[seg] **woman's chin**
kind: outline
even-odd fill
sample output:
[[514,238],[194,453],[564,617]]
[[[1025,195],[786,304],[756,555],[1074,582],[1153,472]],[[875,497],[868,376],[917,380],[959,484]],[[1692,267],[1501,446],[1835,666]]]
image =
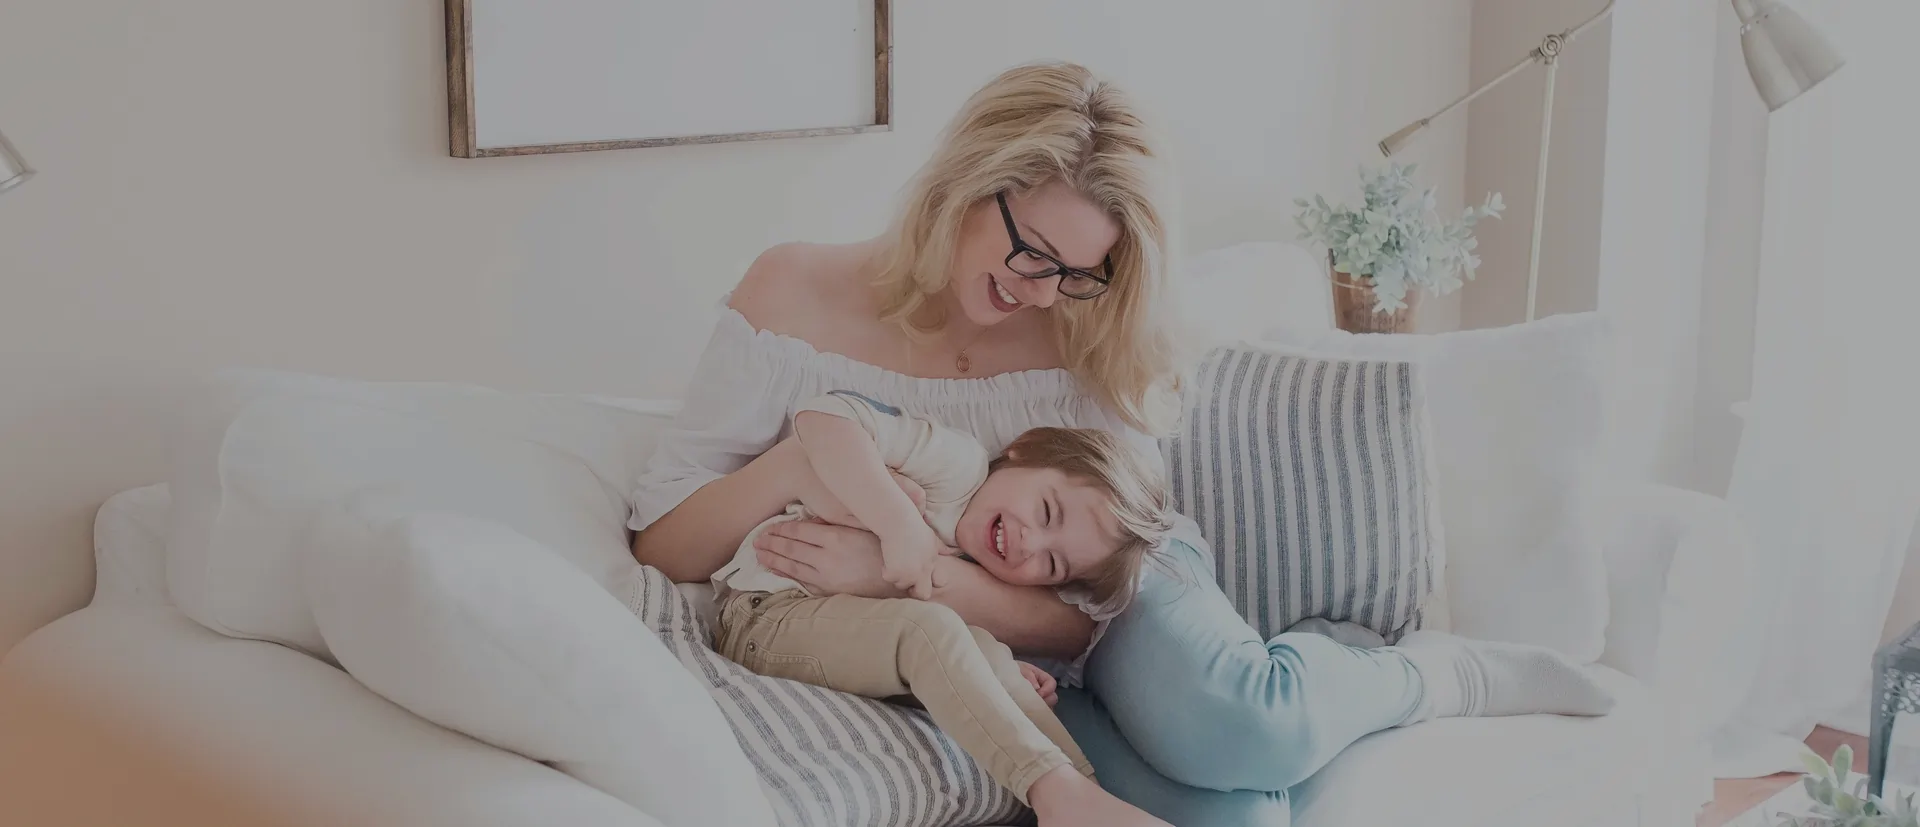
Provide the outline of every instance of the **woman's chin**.
[[963,314],[972,325],[983,328],[993,326],[1007,319],[1010,314],[1000,312],[991,307],[981,306],[970,303],[962,306]]

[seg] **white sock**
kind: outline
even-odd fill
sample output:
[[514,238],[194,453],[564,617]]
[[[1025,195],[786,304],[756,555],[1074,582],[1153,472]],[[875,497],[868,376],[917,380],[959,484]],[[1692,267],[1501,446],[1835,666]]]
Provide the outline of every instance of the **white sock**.
[[1539,714],[1594,716],[1610,713],[1615,701],[1610,691],[1593,679],[1584,669],[1553,650],[1538,646],[1470,640],[1441,632],[1423,631],[1411,633],[1390,649],[1405,655],[1422,678],[1425,690],[1421,701],[1402,726],[1442,717],[1488,717]]

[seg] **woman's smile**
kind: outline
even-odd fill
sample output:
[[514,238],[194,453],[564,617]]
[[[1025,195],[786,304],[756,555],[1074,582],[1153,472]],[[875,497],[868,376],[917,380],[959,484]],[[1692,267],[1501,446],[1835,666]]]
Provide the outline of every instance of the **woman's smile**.
[[995,309],[1003,313],[1012,313],[1020,309],[1023,305],[1013,294],[1000,284],[998,279],[990,275],[986,280],[989,287],[988,291],[989,301]]

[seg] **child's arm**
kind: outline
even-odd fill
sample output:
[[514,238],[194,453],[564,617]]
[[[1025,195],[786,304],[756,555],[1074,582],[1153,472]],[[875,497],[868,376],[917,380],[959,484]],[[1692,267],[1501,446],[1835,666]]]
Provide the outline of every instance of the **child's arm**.
[[[791,473],[796,491],[794,496],[814,519],[831,524],[857,528],[871,532],[820,479],[800,443],[799,437],[795,435],[784,440],[773,450],[790,451],[795,465]],[[896,471],[888,469],[893,482],[905,492],[924,515],[927,499],[925,488]]]
[[795,431],[813,469],[822,483],[862,525],[881,539],[885,579],[919,599],[931,597],[934,559],[942,553],[945,547],[926,522],[918,506],[895,480],[868,430],[852,419],[804,409],[795,418]]

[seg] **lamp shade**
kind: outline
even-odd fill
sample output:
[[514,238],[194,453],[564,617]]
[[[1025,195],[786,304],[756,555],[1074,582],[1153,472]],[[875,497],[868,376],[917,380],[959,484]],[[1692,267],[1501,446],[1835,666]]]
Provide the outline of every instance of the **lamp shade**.
[[0,132],[0,194],[10,190],[32,177],[34,172],[6,138],[4,134]]
[[1824,80],[1844,65],[1845,61],[1831,43],[1792,9],[1774,0],[1733,0],[1742,20],[1742,48],[1751,77],[1769,111],[1775,111]]

